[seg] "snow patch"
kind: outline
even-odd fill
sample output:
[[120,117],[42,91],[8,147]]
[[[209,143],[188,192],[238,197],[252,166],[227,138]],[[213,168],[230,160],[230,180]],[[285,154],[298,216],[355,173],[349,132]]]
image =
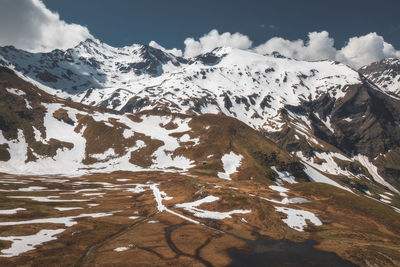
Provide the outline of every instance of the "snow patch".
[[127,247],[119,247],[114,249],[114,251],[119,252],[127,251],[128,250],[132,248],[132,245],[131,245]]
[[375,181],[385,186],[394,192],[400,194],[400,192],[390,184],[384,180],[385,179],[381,177],[378,172],[377,167],[370,162],[367,156],[359,154],[352,159],[357,160],[368,170],[368,171]]
[[37,234],[25,236],[16,236],[0,237],[0,240],[11,241],[12,243],[10,248],[1,250],[0,257],[14,257],[28,251],[34,250],[36,246],[40,245],[47,242],[58,239],[55,236],[65,231],[65,229],[58,229],[54,230],[40,230]]
[[103,161],[116,156],[115,150],[112,148],[110,148],[103,153],[96,154],[92,154],[89,156],[98,160]]
[[295,181],[295,177],[291,176],[289,172],[285,171],[281,171],[283,172],[277,170],[275,166],[272,166],[271,169],[275,171],[279,176],[279,179],[284,181],[290,184],[298,183]]
[[0,210],[0,215],[8,215],[15,214],[19,211],[24,211],[27,209],[23,208],[17,208],[13,209],[5,210]]
[[23,91],[18,89],[12,88],[6,88],[7,92],[8,92],[15,95],[20,96],[24,96],[27,94]]
[[341,169],[334,159],[335,158],[345,161],[350,161],[352,160],[348,158],[341,154],[337,153],[329,152],[331,153],[321,152],[323,153],[318,152],[314,152],[315,157],[316,157],[323,160],[325,162],[319,163],[314,163],[313,158],[309,159],[306,158],[301,151],[299,151],[295,153],[297,156],[309,165],[316,169],[320,170],[327,173],[335,175],[343,175],[348,176],[352,175],[349,171]]
[[25,104],[26,108],[31,109],[33,109],[28,100],[26,99],[24,99]]
[[67,227],[70,227],[77,224],[77,223],[74,219],[87,217],[96,218],[110,216],[114,213],[90,213],[88,214],[81,214],[77,216],[60,217],[56,218],[52,218],[36,219],[24,221],[12,222],[0,222],[0,226],[9,226],[20,225],[39,224],[45,224],[49,223],[56,224],[63,224]]
[[226,154],[221,158],[223,165],[223,167],[225,172],[218,172],[218,177],[223,179],[230,180],[232,180],[231,179],[230,175],[236,172],[238,167],[240,167],[243,157],[242,155],[238,155],[233,152],[228,153],[230,154]]
[[24,188],[20,188],[17,190],[23,192],[27,192],[42,191],[47,189],[49,188],[38,186],[29,186],[31,187]]
[[23,199],[30,199],[34,201],[43,202],[77,202],[90,201],[87,199],[57,199],[61,196],[50,196],[44,197],[26,196],[7,196],[8,198]]
[[309,177],[313,182],[324,183],[328,184],[353,193],[350,189],[339,184],[331,179],[327,177],[308,165],[304,163],[303,164],[305,167],[304,171]]
[[205,218],[209,219],[222,220],[227,218],[231,218],[232,213],[233,214],[244,214],[249,213],[252,211],[250,210],[234,210],[226,212],[223,212],[209,211],[197,208],[199,206],[205,203],[210,203],[218,200],[220,198],[213,196],[208,196],[204,198],[193,202],[185,203],[174,205],[178,208],[182,208],[189,212],[193,213],[194,216],[200,218]]
[[134,136],[134,131],[128,129],[124,129],[123,133],[123,137],[126,139],[128,139]]
[[318,219],[314,213],[308,211],[300,210],[293,209],[284,207],[275,207],[275,209],[279,212],[285,213],[287,216],[287,218],[282,220],[289,226],[289,227],[297,231],[303,232],[305,227],[307,226],[307,220],[317,226],[321,226],[322,222]]
[[84,209],[81,207],[55,207],[56,210],[61,211],[68,211],[73,210]]

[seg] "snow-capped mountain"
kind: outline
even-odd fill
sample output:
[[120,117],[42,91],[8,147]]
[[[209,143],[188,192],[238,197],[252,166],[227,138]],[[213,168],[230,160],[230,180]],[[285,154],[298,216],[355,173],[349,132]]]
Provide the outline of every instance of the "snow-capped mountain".
[[218,48],[211,52],[188,60],[174,56],[149,46],[135,45],[119,48],[113,48],[97,40],[87,40],[76,47],[65,51],[58,50],[43,54],[33,54],[7,47],[1,48],[0,53],[5,64],[33,80],[49,87],[47,92],[64,98],[69,97],[76,102],[130,112],[158,109],[181,113],[220,113],[239,118],[255,128],[271,131],[280,129],[280,119],[277,112],[285,105],[298,105],[303,101],[314,100],[326,93],[333,97],[344,97],[344,86],[361,83],[358,73],[344,65],[331,61],[309,62],[298,61],[275,55],[260,55],[246,51],[228,48]]
[[389,94],[400,97],[400,59],[392,58],[388,58],[382,60],[363,67],[359,71],[360,73],[370,80]]
[[305,62],[283,57],[277,53],[263,55],[231,48],[217,48],[208,53],[188,59],[178,57],[150,46],[137,45],[115,48],[96,40],[89,39],[72,49],[33,54],[10,47],[0,48],[0,63],[13,69],[19,76],[52,95],[84,104],[129,113],[156,111],[192,115],[211,113],[222,114],[235,118],[275,140],[278,144],[303,161],[326,173],[346,180],[350,177],[356,179],[370,179],[396,192],[399,187],[397,159],[400,155],[400,114],[399,101],[369,79],[343,64],[332,61]]

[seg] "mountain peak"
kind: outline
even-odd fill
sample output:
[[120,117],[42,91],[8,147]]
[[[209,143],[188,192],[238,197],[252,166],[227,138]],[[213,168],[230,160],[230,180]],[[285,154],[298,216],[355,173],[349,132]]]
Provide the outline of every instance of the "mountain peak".
[[100,45],[104,43],[98,39],[94,38],[87,38],[86,40],[82,41],[77,45],[74,47],[87,46],[96,45]]

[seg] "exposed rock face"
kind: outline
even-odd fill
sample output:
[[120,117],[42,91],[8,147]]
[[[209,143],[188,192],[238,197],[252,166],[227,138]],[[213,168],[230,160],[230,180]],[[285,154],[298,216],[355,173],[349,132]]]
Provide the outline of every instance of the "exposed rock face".
[[389,94],[400,97],[400,59],[388,58],[371,64],[363,67],[359,71],[360,73],[370,80]]
[[[282,113],[288,125],[292,124],[294,120],[293,113],[308,120],[311,129],[315,137],[333,146],[341,151],[350,158],[360,154],[365,155],[378,166],[378,173],[390,180],[393,185],[400,186],[398,176],[400,168],[391,162],[387,164],[384,159],[388,153],[394,158],[400,158],[400,128],[398,122],[400,118],[400,101],[393,98],[377,90],[366,81],[362,84],[348,86],[346,96],[337,100],[329,96],[325,95],[314,101],[305,102],[298,106],[286,106]],[[332,147],[323,147],[311,142],[305,143],[301,139],[297,140],[292,136],[297,132],[290,127],[272,135],[280,144],[290,151],[295,152],[302,151],[304,156],[315,157],[314,152],[328,152],[332,151]],[[352,171],[357,175],[357,170]]]

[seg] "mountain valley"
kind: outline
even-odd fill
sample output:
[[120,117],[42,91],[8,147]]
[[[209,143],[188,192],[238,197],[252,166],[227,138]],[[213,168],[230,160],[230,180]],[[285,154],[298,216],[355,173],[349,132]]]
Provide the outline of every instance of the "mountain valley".
[[[310,266],[397,266],[400,262],[400,103],[398,60],[388,59],[355,70],[341,63],[327,60],[311,62],[289,59],[277,53],[263,55],[224,46],[193,58],[178,57],[149,45],[137,45],[115,48],[94,39],[88,39],[74,48],[43,53],[31,53],[9,46],[0,48],[0,262],[3,266],[30,266],[34,258],[36,266],[115,266],[123,262],[128,266],[243,266],[238,255],[275,251],[273,245],[266,245],[259,240],[283,240],[282,251],[294,251],[293,257],[302,251],[295,246],[314,242],[309,253],[321,253],[321,260],[303,262]],[[279,257],[284,265],[287,255]]]

